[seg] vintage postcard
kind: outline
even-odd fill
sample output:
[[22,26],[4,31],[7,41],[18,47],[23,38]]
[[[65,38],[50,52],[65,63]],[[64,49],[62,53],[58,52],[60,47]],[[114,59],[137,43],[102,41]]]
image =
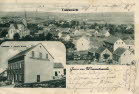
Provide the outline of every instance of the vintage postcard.
[[66,63],[66,51],[65,47],[62,43],[58,42],[41,42],[43,41],[35,42],[27,42],[24,41],[20,42],[4,42],[1,46],[0,50],[1,56],[1,66],[4,70],[5,69],[1,74],[1,87],[24,87],[33,88],[37,87],[56,88],[66,88],[66,71],[65,67]]
[[139,94],[139,83],[138,70],[139,72],[138,63],[139,63],[138,56],[138,41],[138,23],[139,19],[137,9],[137,4],[136,0],[76,0],[59,0],[61,1],[53,0],[6,0],[4,1],[0,0],[0,94],[5,94],[9,93],[13,94],[17,93],[18,94],[60,94],[78,94],[82,93],[93,94]]

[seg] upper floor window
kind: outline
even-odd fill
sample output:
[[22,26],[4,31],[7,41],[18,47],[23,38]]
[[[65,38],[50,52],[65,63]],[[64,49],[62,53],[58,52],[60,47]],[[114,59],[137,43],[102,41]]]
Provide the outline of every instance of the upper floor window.
[[46,54],[46,59],[48,59],[48,54]]
[[39,56],[39,58],[42,58],[42,53],[40,51]]
[[9,63],[8,65],[8,69],[11,69],[11,65]]
[[32,57],[36,56],[35,55],[34,51],[32,51]]
[[22,66],[22,63],[19,63],[19,68],[23,67]]

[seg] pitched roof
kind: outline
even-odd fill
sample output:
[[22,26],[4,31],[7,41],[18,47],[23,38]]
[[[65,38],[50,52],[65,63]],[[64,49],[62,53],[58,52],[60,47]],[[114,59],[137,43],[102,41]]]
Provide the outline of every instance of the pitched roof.
[[7,71],[7,69],[5,70],[4,71],[0,73],[0,77],[3,73],[4,75]]
[[62,64],[63,63],[54,63],[54,68],[64,68]]
[[95,39],[92,37],[90,37],[90,43],[91,47],[95,46],[99,47],[103,45],[104,43],[104,42],[97,39]]
[[74,51],[73,55],[74,54],[75,55],[83,55],[88,54],[89,51],[88,50],[84,50],[82,51]]
[[112,36],[109,36],[111,37],[107,37],[109,38],[103,42],[107,42],[113,44],[119,39],[120,39],[120,38]]
[[20,52],[8,60],[9,61],[13,59],[17,58],[24,55],[31,50],[40,44],[44,47],[51,56],[53,58],[54,58],[48,51],[42,44],[43,43],[40,43],[36,45],[29,48],[25,50]]
[[20,52],[8,60],[9,61],[15,58],[17,58],[24,55],[32,49],[36,47],[37,46],[33,46],[25,50]]
[[84,35],[82,36],[77,36],[73,39],[78,40],[82,38],[83,38],[87,40],[89,40],[89,37],[88,37]]
[[127,50],[124,48],[120,48],[120,47],[116,49],[113,54],[120,56]]
[[129,45],[134,45],[134,40],[128,39],[123,41],[125,42],[125,43]]
[[108,32],[109,34],[109,30],[102,30],[98,32],[100,33],[98,34],[102,34],[103,35],[107,33]]
[[106,49],[108,49],[102,46],[100,47],[96,50],[97,51],[95,52],[100,54],[101,53]]
[[89,52],[93,53],[98,49],[96,48],[93,48],[89,49]]

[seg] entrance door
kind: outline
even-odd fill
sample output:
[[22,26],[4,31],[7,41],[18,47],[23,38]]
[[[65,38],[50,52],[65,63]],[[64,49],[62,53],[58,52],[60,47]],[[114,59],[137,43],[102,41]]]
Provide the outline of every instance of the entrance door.
[[59,73],[55,72],[55,76],[58,76],[58,74]]
[[37,75],[37,82],[40,82],[40,75]]

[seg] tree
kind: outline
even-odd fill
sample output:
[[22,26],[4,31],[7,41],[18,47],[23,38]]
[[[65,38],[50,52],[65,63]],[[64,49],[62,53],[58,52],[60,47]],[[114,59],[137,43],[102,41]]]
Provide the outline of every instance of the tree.
[[64,42],[66,49],[73,48],[74,50],[75,46],[71,41],[67,41],[69,42]]
[[32,39],[33,38],[29,35],[25,36],[23,40],[27,41],[31,41]]
[[7,36],[6,35],[9,33],[5,30],[2,30],[0,34],[1,39],[2,38]]
[[16,41],[20,39],[20,37],[19,33],[15,33],[14,36],[14,40],[16,40]]
[[108,54],[103,54],[104,59],[108,59],[110,55]]
[[46,40],[53,40],[53,35],[50,33],[49,32],[46,36]]

